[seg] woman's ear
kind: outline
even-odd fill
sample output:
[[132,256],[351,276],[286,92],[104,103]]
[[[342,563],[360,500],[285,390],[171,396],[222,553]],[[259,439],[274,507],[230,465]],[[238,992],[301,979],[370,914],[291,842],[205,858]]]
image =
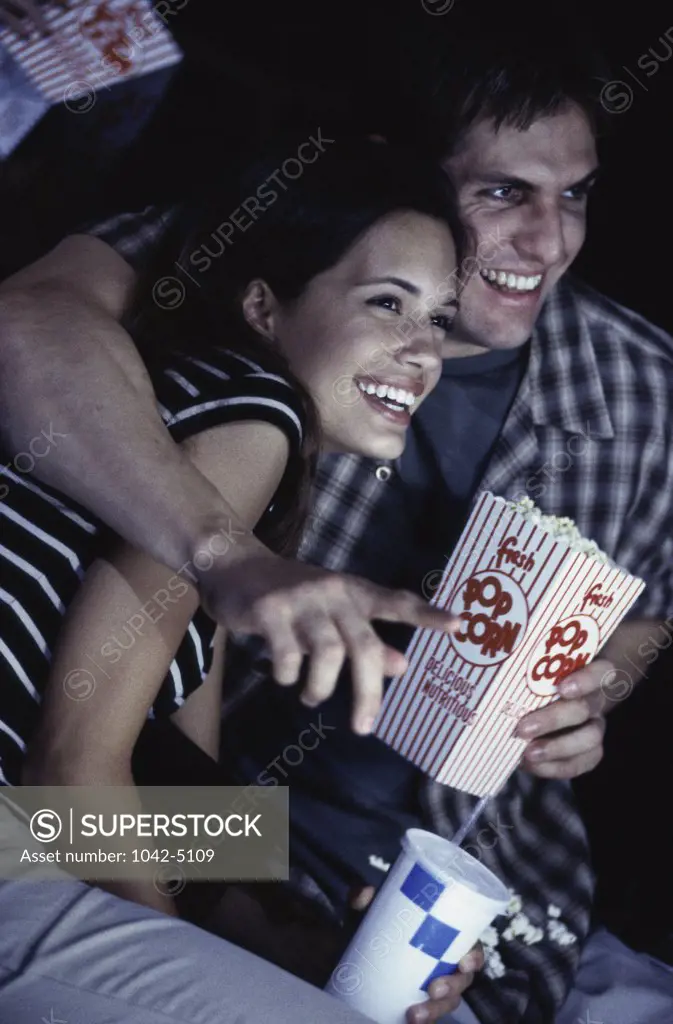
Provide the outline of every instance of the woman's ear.
[[253,329],[268,339],[273,340],[275,336],[275,329],[278,310],[278,303],[269,286],[263,280],[255,279],[249,283],[245,290],[242,301],[242,309],[245,320]]

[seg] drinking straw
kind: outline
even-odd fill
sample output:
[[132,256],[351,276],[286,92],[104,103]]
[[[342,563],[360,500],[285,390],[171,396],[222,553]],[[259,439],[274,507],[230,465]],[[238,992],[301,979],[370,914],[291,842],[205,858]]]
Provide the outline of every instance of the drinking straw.
[[460,846],[471,830],[477,820],[483,812],[490,798],[488,795],[481,798],[474,808],[469,817],[457,831],[451,840],[456,846]]

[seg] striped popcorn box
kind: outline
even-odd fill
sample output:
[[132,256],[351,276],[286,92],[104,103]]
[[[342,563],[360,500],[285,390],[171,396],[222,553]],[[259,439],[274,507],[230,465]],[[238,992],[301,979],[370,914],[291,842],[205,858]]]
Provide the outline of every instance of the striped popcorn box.
[[469,951],[493,920],[507,908],[511,894],[498,879],[478,861],[452,843],[433,834],[419,829],[409,829],[402,841],[402,852],[388,874],[361,925],[331,976],[326,991],[380,1024],[406,1024],[405,1010],[426,998],[429,985],[437,977],[453,973],[462,957]]
[[178,63],[182,58],[182,53],[166,27],[166,16],[176,14],[189,0],[160,0],[154,4],[147,0],[71,0],[66,4],[46,3],[43,10],[51,35],[43,36],[36,29],[29,39],[23,39],[9,28],[0,31],[0,44],[13,58],[39,93],[52,104],[62,102],[76,112],[84,112],[94,105],[96,92],[116,84]]
[[24,72],[0,44],[0,159],[6,158],[39,121],[49,108],[49,104],[28,78]]
[[452,635],[418,628],[407,649],[408,671],[391,682],[372,732],[435,780],[479,797],[494,795],[501,789],[521,758],[526,742],[512,735],[519,717],[558,698],[558,682],[593,659],[642,592],[645,582],[619,569],[590,541],[583,539],[571,521],[541,514],[527,497],[517,504],[484,491],[477,502],[435,594],[433,604],[449,608],[462,621],[459,631]]

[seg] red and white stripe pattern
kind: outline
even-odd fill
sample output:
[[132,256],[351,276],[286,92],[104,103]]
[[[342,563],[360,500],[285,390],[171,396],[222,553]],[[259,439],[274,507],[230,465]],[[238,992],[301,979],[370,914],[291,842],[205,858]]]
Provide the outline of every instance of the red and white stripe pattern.
[[[510,656],[489,666],[468,663],[455,643],[447,635],[426,629],[416,631],[407,651],[409,669],[391,683],[374,727],[374,734],[437,781],[480,797],[498,793],[521,758],[525,742],[512,737],[516,721],[505,705],[516,705],[517,715],[544,706],[558,696],[537,696],[529,686],[529,659],[555,625],[576,614],[594,619],[599,640],[589,659],[601,648],[645,587],[644,582],[571,548],[511,508],[504,500],[485,492],[475,507],[445,572],[433,603],[445,608],[451,600],[457,611],[463,610],[459,595],[451,597],[465,578],[488,569],[507,574],[524,592],[528,607],[528,623],[523,637]],[[475,688],[469,698],[458,698],[476,715],[472,725],[456,717],[422,691],[424,683],[433,678],[427,667],[430,658],[441,664],[442,677],[450,671]],[[516,536],[518,548],[534,556],[534,568],[527,570],[497,563],[497,554],[504,537]],[[601,583],[603,594],[613,593],[613,601],[604,607],[584,606],[584,597],[590,586]]]
[[36,29],[29,39],[23,39],[10,29],[0,30],[0,42],[21,66],[32,82],[50,102],[72,101],[126,80],[176,64],[182,59],[182,53],[149,0],[71,0],[67,9],[53,4],[44,5],[44,15],[52,35],[44,38]]

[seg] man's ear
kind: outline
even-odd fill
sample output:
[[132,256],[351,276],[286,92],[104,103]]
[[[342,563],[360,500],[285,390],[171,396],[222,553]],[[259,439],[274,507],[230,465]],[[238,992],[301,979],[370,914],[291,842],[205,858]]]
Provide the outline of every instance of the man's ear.
[[255,279],[249,283],[245,290],[242,301],[242,308],[245,320],[253,329],[270,340],[274,340],[278,305],[277,300],[268,285],[263,280]]

